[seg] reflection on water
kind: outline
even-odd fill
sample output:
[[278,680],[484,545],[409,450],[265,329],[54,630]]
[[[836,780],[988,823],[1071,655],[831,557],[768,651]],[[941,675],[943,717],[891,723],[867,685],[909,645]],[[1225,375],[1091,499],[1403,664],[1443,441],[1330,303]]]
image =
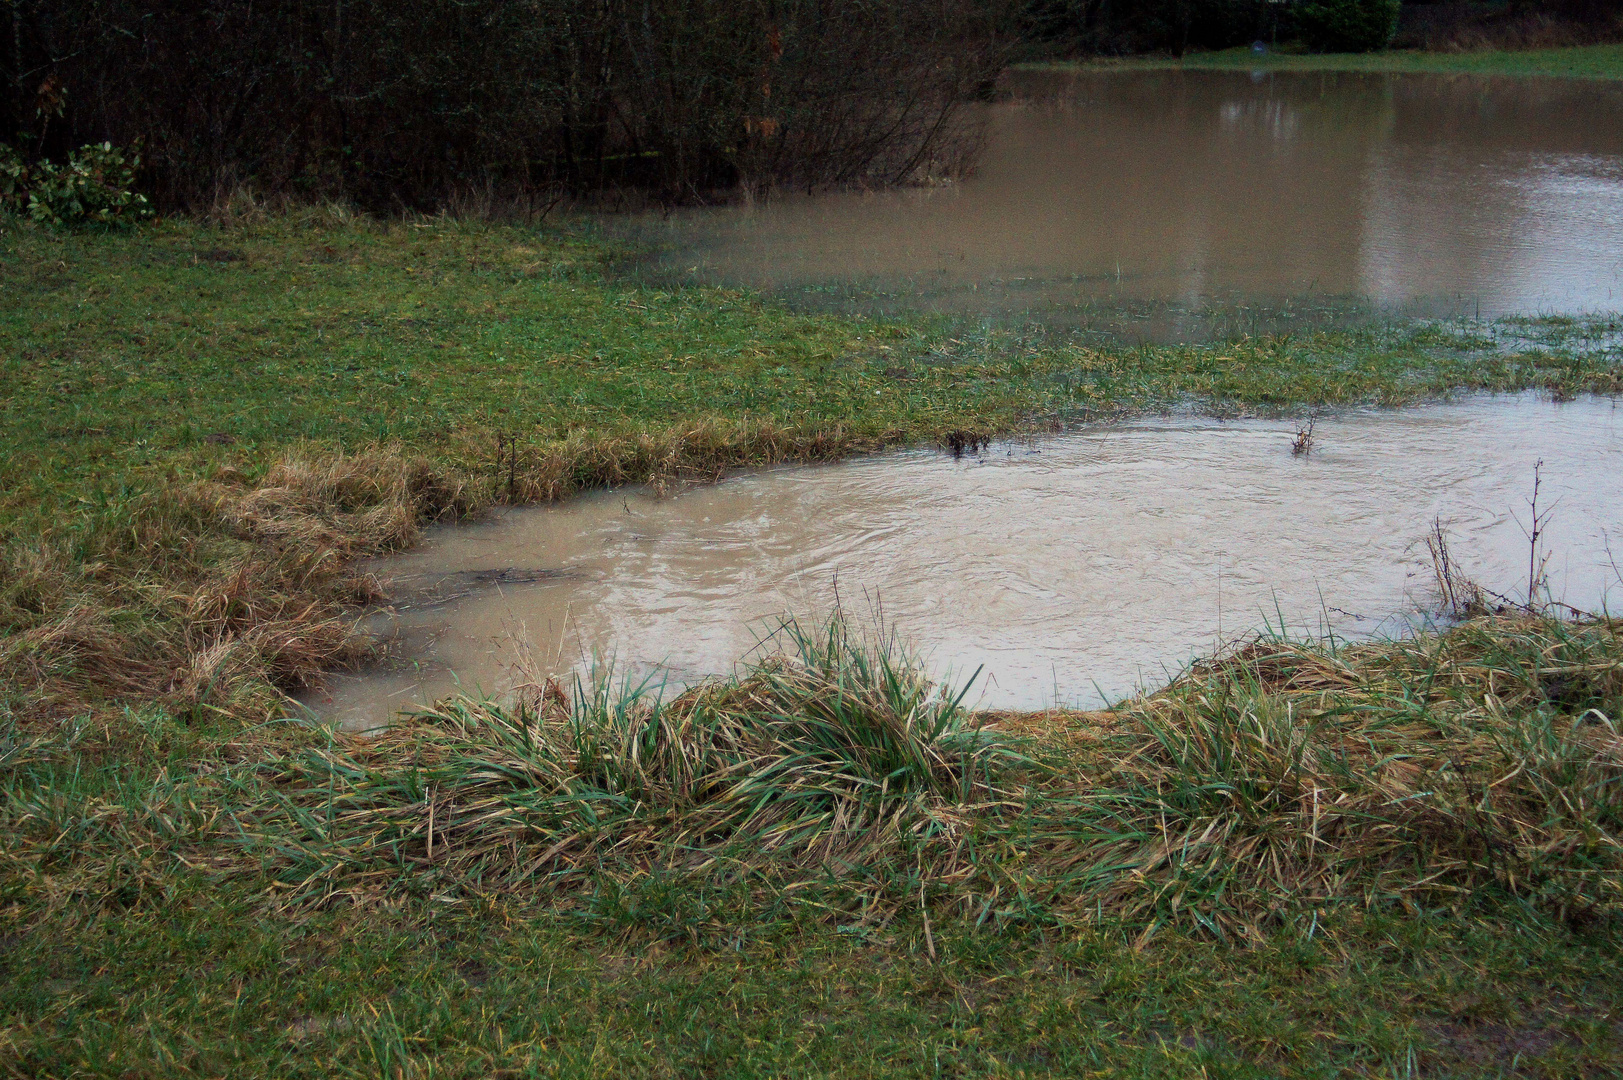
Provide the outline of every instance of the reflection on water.
[[664,246],[647,274],[745,284],[814,306],[863,310],[935,310],[1033,318],[1144,338],[1179,338],[1250,329],[1246,316],[1272,327],[1375,313],[1461,315],[1609,310],[1623,306],[1623,85],[1600,81],[1417,75],[1191,72],[1085,73],[1017,72],[1007,79],[1008,99],[988,108],[989,144],[975,177],[938,189],[779,198],[753,207],[689,211],[632,226],[635,235]]
[[665,499],[638,492],[599,493],[561,506],[509,512],[489,524],[439,530],[417,551],[379,565],[399,608],[374,620],[409,661],[390,670],[336,678],[310,704],[353,727],[375,726],[397,709],[465,687],[502,692],[522,651],[542,673],[567,674],[595,651],[616,654],[621,669],[644,673],[664,664],[676,683],[728,672],[773,614],[827,611],[837,599],[859,616],[871,604],[941,672],[985,669],[982,704],[1006,708],[1095,703],[1159,680],[1220,640],[1281,621],[1292,631],[1368,634],[1401,629],[1432,588],[1422,539],[1436,515],[1448,520],[1460,563],[1484,585],[1520,594],[1526,573],[1525,523],[1535,461],[1544,460],[1541,506],[1555,506],[1547,538],[1552,592],[1573,604],[1598,608],[1618,583],[1606,537],[1623,523],[1623,426],[1613,402],[1592,398],[1557,406],[1524,396],[1319,418],[1311,453],[1292,456],[1294,427],[1287,422],[1179,417],[1098,427],[962,458],[920,450],[825,466],[753,472]]

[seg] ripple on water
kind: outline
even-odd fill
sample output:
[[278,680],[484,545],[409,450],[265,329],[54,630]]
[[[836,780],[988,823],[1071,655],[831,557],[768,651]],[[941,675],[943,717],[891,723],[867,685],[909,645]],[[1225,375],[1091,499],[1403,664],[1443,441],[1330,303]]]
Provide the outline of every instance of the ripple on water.
[[1592,398],[1556,405],[1528,395],[1320,417],[1311,453],[1292,456],[1293,423],[1276,420],[1225,421],[1189,415],[1094,427],[960,457],[923,449],[827,465],[755,471],[662,499],[642,491],[597,492],[558,507],[512,510],[487,523],[434,530],[417,550],[376,565],[398,606],[371,619],[374,630],[395,638],[399,664],[358,675],[339,675],[307,699],[315,710],[353,728],[376,726],[396,710],[464,688],[502,693],[522,656],[547,675],[575,671],[596,651],[633,674],[664,670],[674,684],[729,672],[776,614],[827,611],[837,600],[858,617],[878,612],[942,674],[985,670],[971,699],[996,708],[1091,705],[1158,682],[1219,642],[1272,624],[1296,633],[1363,635],[1400,631],[1431,602],[1431,568],[1422,540],[1435,517],[1447,521],[1457,560],[1482,584],[1519,596],[1525,590],[1527,505],[1536,461],[1544,461],[1541,506],[1554,507],[1547,535],[1551,592],[1570,603],[1597,610],[1621,585],[1607,549],[1623,554],[1623,430],[1614,401]]

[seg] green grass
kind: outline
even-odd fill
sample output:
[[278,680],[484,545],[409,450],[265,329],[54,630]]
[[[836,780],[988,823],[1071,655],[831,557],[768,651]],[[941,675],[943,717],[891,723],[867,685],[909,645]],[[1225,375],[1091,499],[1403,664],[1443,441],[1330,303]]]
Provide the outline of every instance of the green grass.
[[1270,51],[1260,56],[1247,47],[1187,55],[1181,59],[1158,57],[1088,60],[1073,65],[1045,64],[1022,65],[1041,68],[1074,66],[1086,69],[1129,70],[1237,70],[1463,74],[1524,77],[1537,76],[1609,80],[1623,78],[1623,45],[1597,45],[1512,51],[1429,52],[1413,50],[1391,50],[1371,53],[1315,54]]
[[670,1077],[1559,1077],[1615,1075],[1622,990],[1614,974],[1620,939],[1615,931],[1563,929],[1509,908],[1490,920],[1440,914],[1308,922],[1249,950],[1173,935],[1142,951],[1107,929],[1020,935],[934,926],[932,961],[916,917],[862,935],[782,923],[736,948],[602,938],[501,900],[476,911],[328,912],[295,920],[265,917],[182,878],[165,906],[79,915],[51,934],[26,935],[0,955],[0,1076],[305,1078]]
[[[1620,384],[1616,362],[1578,337],[1550,344],[1535,337],[1506,353],[1482,335],[1435,329],[1314,333],[1195,346],[1096,347],[968,326],[801,316],[745,294],[718,289],[662,290],[623,285],[607,273],[608,247],[561,233],[432,221],[388,225],[311,216],[223,230],[176,222],[112,236],[15,231],[0,237],[0,450],[10,463],[0,495],[0,520],[39,519],[229,465],[255,476],[294,443],[349,450],[387,441],[463,466],[493,465],[504,432],[540,448],[583,434],[612,436],[668,430],[707,421],[774,424],[800,431],[842,430],[861,442],[922,441],[954,429],[1009,430],[1024,422],[1197,400],[1240,407],[1411,401],[1465,388],[1610,390]],[[1556,321],[1540,333],[1571,330]]]
[[[812,637],[799,664],[772,664],[708,699],[729,717],[712,726],[586,695],[571,717],[520,717],[495,737],[460,704],[387,742],[301,753],[327,775],[289,777],[287,762],[152,715],[144,755],[111,762],[15,743],[0,764],[0,1076],[1191,1076],[1600,1076],[1623,1068],[1623,986],[1614,975],[1622,941],[1623,767],[1609,719],[1623,702],[1614,623],[1481,620],[1443,637],[1337,649],[1268,641],[1114,714],[1050,718],[987,734],[1029,754],[990,767],[1002,796],[946,773],[877,791],[958,733],[882,652],[860,662]],[[777,802],[734,798],[750,785],[782,787]],[[898,705],[925,722],[909,736],[896,729]],[[549,833],[563,804],[574,848]],[[726,852],[726,830],[753,830],[742,851]],[[298,820],[260,810],[277,791]],[[421,829],[438,813],[440,856]],[[734,810],[754,800],[768,812],[753,822]]]
[[369,587],[346,570],[353,558],[411,544],[421,521],[473,513],[495,501],[544,501],[596,486],[714,475],[744,465],[826,459],[896,445],[1020,430],[1186,403],[1227,411],[1415,401],[1467,390],[1617,393],[1623,386],[1613,317],[1378,327],[1161,347],[1087,344],[1061,335],[953,323],[803,315],[735,290],[636,287],[611,275],[612,248],[573,233],[429,220],[382,223],[311,211],[221,229],[176,221],[111,236],[14,229],[0,237],[0,451],[9,465],[0,483],[0,703],[31,718],[90,710],[105,720],[131,702],[260,718],[276,706],[270,683],[288,686],[357,656],[358,642],[343,630],[343,610]]
[[527,717],[457,701],[389,739],[352,746],[287,723],[275,689],[358,654],[343,613],[368,594],[351,561],[411,543],[421,522],[613,483],[686,476],[1189,403],[1229,412],[1414,401],[1466,390],[1623,391],[1613,317],[1398,326],[1160,347],[1105,346],[973,325],[801,315],[735,290],[639,288],[609,272],[617,252],[581,233],[439,221],[377,223],[316,211],[217,228],[177,221],[112,236],[11,229],[0,237],[0,868],[0,1076],[1187,1076],[1604,1075],[1619,1068],[1618,780],[1592,709],[1619,714],[1615,625],[1489,624],[1361,659],[1283,643],[1108,716],[1013,720],[991,735],[919,682],[901,657],[807,636],[798,659],[668,706],[590,686],[563,718],[555,698]]

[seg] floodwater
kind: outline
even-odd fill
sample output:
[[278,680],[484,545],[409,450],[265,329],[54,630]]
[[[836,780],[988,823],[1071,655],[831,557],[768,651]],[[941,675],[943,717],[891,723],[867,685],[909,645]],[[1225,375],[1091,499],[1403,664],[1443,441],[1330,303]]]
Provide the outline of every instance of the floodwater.
[[1293,422],[1180,415],[1084,429],[960,457],[914,450],[830,465],[755,471],[663,498],[635,490],[596,493],[556,507],[509,511],[489,523],[436,530],[419,549],[377,565],[396,606],[371,618],[374,631],[393,639],[398,661],[375,671],[333,678],[309,705],[352,729],[382,725],[395,710],[433,701],[459,688],[500,694],[518,678],[580,671],[595,653],[637,677],[663,669],[673,686],[729,672],[779,614],[828,612],[837,602],[859,621],[877,613],[942,676],[983,672],[969,700],[990,708],[1096,704],[1163,681],[1197,655],[1270,624],[1296,633],[1363,635],[1401,632],[1428,609],[1434,590],[1423,539],[1436,517],[1446,522],[1456,560],[1479,583],[1517,597],[1527,588],[1529,498],[1539,460],[1550,594],[1593,611],[1623,589],[1609,550],[1623,563],[1623,422],[1612,400],[1588,398],[1558,405],[1529,395],[1319,417],[1311,452],[1293,456]]
[[1581,80],[1327,73],[1025,71],[1005,77],[1005,99],[985,109],[987,145],[970,179],[938,188],[778,197],[755,205],[680,212],[629,227],[635,238],[661,250],[640,272],[657,279],[729,283],[766,291],[804,307],[860,311],[941,311],[1066,326],[1137,340],[1190,339],[1372,317],[1572,313],[1623,308],[1623,83]]

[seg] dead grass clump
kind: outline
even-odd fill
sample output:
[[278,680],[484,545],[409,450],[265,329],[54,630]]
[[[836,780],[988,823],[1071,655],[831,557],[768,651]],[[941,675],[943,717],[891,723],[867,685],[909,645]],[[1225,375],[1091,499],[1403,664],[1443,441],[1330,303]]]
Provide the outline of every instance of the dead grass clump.
[[465,478],[445,471],[426,459],[382,451],[354,455],[296,456],[274,465],[261,484],[244,494],[224,490],[217,494],[220,515],[251,539],[332,552],[344,556],[400,549],[415,541],[421,521],[464,516],[483,503]]
[[[1104,911],[1154,926],[1180,920],[1225,931],[1251,932],[1270,914],[1305,905],[1456,902],[1485,887],[1501,888],[1562,911],[1617,910],[1623,902],[1623,745],[1614,718],[1623,699],[1617,623],[1575,624],[1525,618],[1481,620],[1440,636],[1339,649],[1270,641],[1198,669],[1165,691],[1129,705],[1110,748],[1078,763],[1087,785],[1065,799],[1068,819],[1044,841],[1047,858],[1066,860],[1064,871]],[[1585,692],[1554,699],[1545,689],[1550,678],[1584,678]]]
[[[716,419],[659,431],[613,435],[579,433],[548,442],[501,439],[495,451],[492,477],[496,494],[515,504],[556,501],[587,489],[649,483],[661,488],[672,482],[710,482],[737,468],[826,461],[872,451],[903,441],[905,432],[861,433],[840,426],[802,429],[765,421],[731,421]],[[491,447],[467,446],[464,453],[473,460],[490,461]]]
[[27,722],[49,724],[86,711],[115,716],[121,705],[157,701],[182,710],[201,706],[240,718],[267,714],[279,700],[277,688],[302,684],[321,670],[356,661],[366,650],[344,618],[344,607],[371,590],[351,573],[352,558],[409,544],[420,522],[470,512],[478,503],[463,480],[420,459],[381,453],[298,457],[273,468],[262,484],[251,487],[229,479],[161,489],[105,514],[68,524],[59,534],[8,549],[0,568],[0,674],[8,690],[8,706]]

